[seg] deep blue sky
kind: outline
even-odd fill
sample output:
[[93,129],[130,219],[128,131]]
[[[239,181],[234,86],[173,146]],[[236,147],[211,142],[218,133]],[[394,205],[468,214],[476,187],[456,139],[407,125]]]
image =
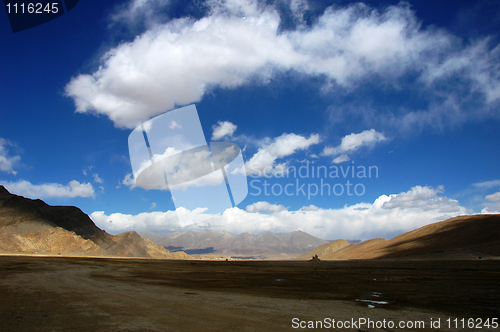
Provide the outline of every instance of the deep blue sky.
[[[465,213],[496,213],[500,210],[500,133],[499,128],[500,82],[500,3],[493,1],[370,1],[363,4],[346,1],[227,1],[194,2],[178,1],[81,1],[72,11],[50,22],[18,33],[11,32],[6,13],[0,14],[0,180],[12,193],[45,200],[48,204],[78,206],[101,227],[113,233],[146,229],[163,233],[176,229],[197,229],[209,226],[234,232],[291,231],[300,229],[325,239],[348,238],[389,237],[426,224]],[[298,168],[309,163],[331,167],[378,167],[378,178],[322,179],[332,185],[349,181],[364,188],[362,195],[285,195],[256,195],[256,185],[262,190],[264,181],[277,189],[291,183],[295,191],[296,179],[249,177],[248,182],[256,179],[245,200],[211,220],[189,210],[193,224],[178,224],[169,192],[137,188],[128,179],[133,179],[127,140],[136,123],[189,104],[195,103],[207,143],[218,126],[232,124],[234,128],[217,140],[233,142],[241,146],[247,169],[257,161],[271,169],[280,164]],[[299,179],[303,185],[319,185],[318,178]]]

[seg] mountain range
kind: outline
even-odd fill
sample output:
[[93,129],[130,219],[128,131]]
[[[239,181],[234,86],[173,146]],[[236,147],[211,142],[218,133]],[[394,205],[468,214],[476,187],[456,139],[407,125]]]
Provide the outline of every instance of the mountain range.
[[143,238],[135,232],[128,232],[117,235],[111,235],[97,227],[91,219],[77,207],[69,206],[51,206],[39,199],[33,200],[12,194],[4,187],[0,185],[0,253],[17,254],[33,254],[91,256],[136,257],[164,259],[180,258],[187,259],[191,257],[183,252],[172,253],[151,241]]
[[500,254],[500,215],[482,215],[462,216],[431,224],[403,234],[389,240],[378,238],[358,243],[341,239],[330,242],[320,239],[301,231],[286,233],[274,233],[268,232],[256,235],[245,232],[237,235],[226,231],[218,232],[207,229],[201,231],[173,232],[164,236],[149,232],[137,233],[133,231],[116,235],[112,235],[97,227],[91,219],[77,207],[69,206],[51,206],[38,199],[33,200],[9,193],[4,187],[0,185],[0,254],[32,254],[119,257],[134,257],[164,259],[192,259],[187,253],[200,257],[207,254],[238,258],[283,259],[294,259],[307,260],[316,255],[321,259],[331,260],[350,259],[402,258],[407,259],[471,259],[498,258]]
[[202,231],[172,232],[162,237],[158,234],[150,232],[141,232],[140,235],[172,251],[181,250],[189,254],[212,254],[225,256],[267,259],[265,258],[284,259],[291,258],[308,252],[316,247],[329,243],[326,241],[318,238],[301,231],[296,231],[289,233],[276,233],[268,232],[256,235],[245,232],[237,235],[226,231],[218,232],[206,229]]
[[309,259],[316,255],[321,259],[371,259],[378,258],[455,259],[472,259],[496,257],[500,256],[500,214],[492,215],[475,215],[454,217],[440,222],[434,223],[400,235],[390,240],[386,240],[381,238],[368,240],[360,243],[350,243],[344,240],[336,240],[318,247],[304,255],[297,257],[297,259]]

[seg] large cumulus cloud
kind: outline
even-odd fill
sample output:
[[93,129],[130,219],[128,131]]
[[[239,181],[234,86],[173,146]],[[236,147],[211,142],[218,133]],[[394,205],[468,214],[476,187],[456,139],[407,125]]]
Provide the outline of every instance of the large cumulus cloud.
[[[472,97],[489,105],[496,103],[500,96],[499,46],[492,48],[487,38],[463,45],[459,38],[440,29],[422,29],[414,13],[405,5],[391,6],[381,12],[362,4],[328,8],[313,25],[309,26],[300,20],[295,30],[280,30],[281,17],[275,8],[253,0],[207,1],[208,14],[199,19],[180,18],[156,24],[130,42],[125,42],[111,49],[103,55],[99,69],[91,74],[80,74],[66,85],[66,94],[74,99],[77,112],[89,112],[106,115],[119,127],[133,128],[139,122],[175,107],[200,101],[212,87],[232,88],[241,86],[251,81],[266,85],[276,72],[292,70],[303,75],[325,78],[325,92],[337,89],[352,90],[370,79],[375,79],[378,85],[400,87],[399,79],[406,75],[412,75],[414,83],[440,100],[430,104],[428,110],[408,110],[398,117],[388,119],[399,124],[432,123],[444,117],[457,121],[466,117],[461,109],[461,104]],[[132,17],[146,7],[151,14],[152,1],[134,1],[123,17]],[[298,18],[307,7],[307,2],[295,1],[291,7]],[[487,113],[492,110],[486,106],[481,110],[476,107],[473,112]]]

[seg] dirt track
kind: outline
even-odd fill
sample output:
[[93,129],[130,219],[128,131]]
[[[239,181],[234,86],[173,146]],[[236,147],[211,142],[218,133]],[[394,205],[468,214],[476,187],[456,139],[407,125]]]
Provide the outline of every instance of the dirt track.
[[[0,331],[271,331],[304,330],[292,328],[292,318],[308,321],[330,318],[342,321],[361,318],[392,321],[421,320],[426,322],[426,328],[412,331],[437,331],[430,328],[430,320],[479,317],[487,318],[500,317],[500,260],[456,261],[347,261],[325,262],[261,261],[216,262],[200,261],[170,261],[88,258],[4,256],[0,258]],[[363,326],[350,331],[401,330],[369,328]],[[388,302],[383,305],[368,301]],[[367,308],[370,303],[376,308]]]

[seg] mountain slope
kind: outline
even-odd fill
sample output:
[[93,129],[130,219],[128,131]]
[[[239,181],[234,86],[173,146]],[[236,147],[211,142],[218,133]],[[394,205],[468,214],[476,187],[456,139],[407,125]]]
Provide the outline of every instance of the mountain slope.
[[177,232],[169,233],[158,241],[158,234],[147,232],[142,232],[141,236],[148,238],[165,247],[186,250],[186,252],[191,252],[203,249],[211,248],[212,253],[228,256],[238,256],[262,258],[288,258],[305,253],[328,242],[301,231],[297,231],[289,233],[276,233],[268,232],[256,235],[245,232],[237,235],[226,231],[218,232],[206,229],[199,232],[190,231],[184,232]]
[[40,200],[34,200],[11,194],[4,187],[0,185],[0,252],[9,253],[32,253],[99,256],[137,257],[152,258],[188,258],[189,256],[182,252],[172,253],[133,232],[126,233],[115,236],[109,234],[97,227],[89,217],[78,208],[69,206],[51,206]]
[[346,247],[350,245],[351,244],[347,241],[342,239],[340,240],[336,240],[329,243],[324,244],[316,248],[304,255],[298,257],[295,259],[303,260],[310,259],[317,254],[319,258],[321,258],[338,251],[341,249]]
[[298,258],[306,259],[317,253],[320,259],[364,259],[410,257],[437,257],[441,258],[454,257],[476,257],[482,255],[500,256],[500,215],[474,215],[456,217],[440,222],[428,225],[400,235],[388,241],[381,239],[368,240],[359,244],[351,244],[342,248],[335,248],[335,241],[326,245],[320,253],[313,251]]

